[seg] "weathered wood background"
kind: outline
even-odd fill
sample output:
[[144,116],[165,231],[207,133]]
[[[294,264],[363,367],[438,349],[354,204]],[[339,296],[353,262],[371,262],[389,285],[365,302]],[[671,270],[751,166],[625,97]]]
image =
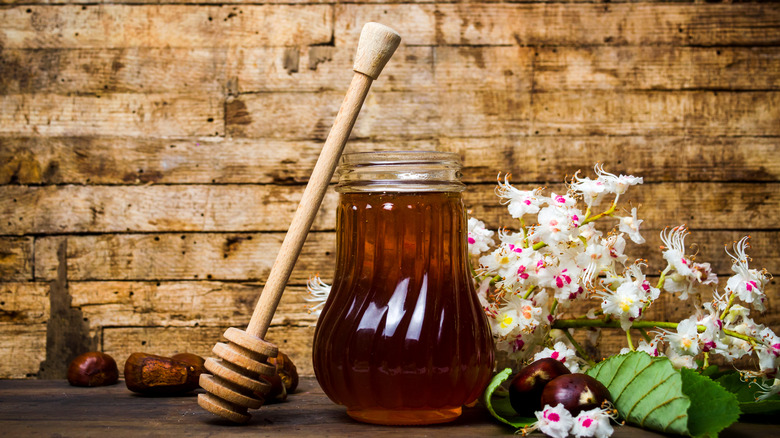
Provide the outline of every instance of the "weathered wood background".
[[[641,204],[648,244],[632,252],[649,260],[653,272],[661,268],[658,232],[668,225],[689,224],[700,261],[709,261],[725,276],[731,267],[722,246],[750,233],[754,265],[780,273],[780,7],[777,3],[659,2],[588,2],[458,3],[346,1],[262,3],[128,0],[124,2],[0,0],[0,378],[63,377],[69,354],[91,348],[111,353],[120,364],[134,351],[168,354],[185,351],[206,355],[227,326],[245,326],[317,155],[352,75],[350,66],[360,28],[366,21],[380,21],[397,29],[405,40],[368,96],[348,150],[435,149],[459,152],[464,161],[468,205],[492,227],[510,224],[492,193],[497,171],[513,172],[513,181],[527,188],[542,184],[559,189],[562,178],[601,160],[609,171],[645,176],[645,185],[633,190],[630,199]],[[305,311],[305,279],[317,272],[330,281],[333,266],[335,194],[328,194],[268,336],[292,356],[303,374],[311,374],[310,347],[315,319]],[[684,315],[675,297],[658,302],[653,317],[672,318]],[[780,330],[780,308],[775,301],[761,320]],[[618,339],[607,338],[601,351],[616,351]],[[771,299],[780,299],[775,279],[767,290]]]

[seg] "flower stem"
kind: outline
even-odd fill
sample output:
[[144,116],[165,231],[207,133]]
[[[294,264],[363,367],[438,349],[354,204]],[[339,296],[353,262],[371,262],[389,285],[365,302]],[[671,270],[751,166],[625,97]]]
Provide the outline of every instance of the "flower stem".
[[523,247],[526,248],[528,247],[528,238],[527,240],[528,235],[528,231],[525,223],[524,218],[520,218],[521,227],[523,234]]
[[587,218],[582,222],[581,226],[599,219],[602,217],[611,215],[615,211],[617,203],[617,199],[614,200],[616,201],[614,201],[609,209],[603,212]]
[[595,366],[595,363],[589,355],[585,351],[569,332],[568,330],[563,330],[564,334],[574,347],[578,353],[588,364],[591,367]]
[[652,338],[648,335],[647,331],[643,328],[638,328],[639,331],[645,340],[648,343],[652,341]]
[[531,294],[535,288],[537,286],[533,285],[531,286],[530,286],[526,293],[523,297],[523,299],[528,299]]
[[659,278],[659,280],[656,286],[657,289],[661,289],[663,286],[665,281],[666,275],[671,269],[672,267],[671,265],[667,264],[666,268],[662,272]]
[[729,294],[729,299],[725,309],[724,310],[720,316],[719,320],[723,320],[727,315],[734,302],[735,295],[733,292]]
[[[575,328],[586,328],[590,327],[611,328],[621,328],[620,320],[588,319],[561,319],[556,321],[552,324],[552,328],[562,329]],[[632,323],[631,328],[639,329],[646,328],[662,328],[676,330],[678,323],[661,321],[636,321]],[[746,341],[755,345],[756,339],[750,336],[735,332],[731,330],[724,329],[723,333],[729,336]],[[702,325],[697,325],[697,329],[700,333],[705,331],[706,327]]]
[[626,337],[628,346],[631,351],[635,351],[635,348],[633,344],[632,339],[630,332],[632,330],[628,329],[630,330],[626,330]]

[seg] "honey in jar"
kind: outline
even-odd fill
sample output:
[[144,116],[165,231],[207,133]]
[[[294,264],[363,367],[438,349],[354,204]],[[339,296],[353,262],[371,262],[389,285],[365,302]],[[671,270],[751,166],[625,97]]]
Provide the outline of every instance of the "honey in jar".
[[433,152],[384,152],[345,154],[339,169],[339,203],[337,215],[337,258],[332,289],[317,324],[313,352],[314,369],[319,383],[331,400],[346,407],[348,415],[360,421],[381,424],[430,424],[451,421],[460,416],[462,407],[478,398],[491,377],[494,346],[486,318],[480,305],[469,273],[467,253],[467,225],[461,193],[465,187],[459,180],[460,162],[456,154]]

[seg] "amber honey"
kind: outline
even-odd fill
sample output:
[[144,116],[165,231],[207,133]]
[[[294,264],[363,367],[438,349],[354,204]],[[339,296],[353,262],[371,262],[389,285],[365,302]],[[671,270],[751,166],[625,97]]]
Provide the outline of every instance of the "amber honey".
[[493,344],[485,316],[480,307],[468,269],[465,214],[460,192],[455,191],[433,192],[341,192],[337,216],[337,262],[332,290],[318,322],[314,342],[313,359],[316,376],[325,393],[336,403],[346,406],[349,416],[361,421],[383,424],[425,424],[446,422],[459,417],[462,406],[477,400],[490,378],[493,362]]

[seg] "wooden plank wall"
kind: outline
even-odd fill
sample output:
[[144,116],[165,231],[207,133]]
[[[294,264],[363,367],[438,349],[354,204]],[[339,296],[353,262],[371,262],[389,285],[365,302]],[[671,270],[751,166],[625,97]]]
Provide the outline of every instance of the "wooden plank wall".
[[[87,347],[109,352],[121,363],[135,350],[167,354],[186,351],[207,355],[226,327],[245,325],[350,79],[351,60],[361,25],[372,20],[396,27],[405,40],[371,92],[356,126],[348,150],[433,149],[458,152],[464,160],[468,205],[492,227],[512,224],[492,194],[497,171],[511,172],[519,186],[560,188],[562,177],[601,161],[610,171],[645,176],[645,185],[634,190],[629,199],[641,205],[648,245],[633,251],[660,270],[658,232],[667,225],[689,224],[700,260],[711,261],[721,275],[729,272],[722,245],[750,233],[754,264],[780,273],[780,8],[777,3],[679,1],[601,2],[556,0],[540,2],[287,1],[283,2],[189,1],[0,0],[0,339],[0,378],[63,377],[67,354]],[[315,319],[305,310],[305,279],[317,272],[330,281],[333,266],[335,194],[328,194],[268,336],[292,355],[302,373],[311,375],[310,347]],[[661,300],[654,317],[681,317],[676,299]],[[761,318],[780,330],[778,303]],[[619,347],[610,337],[601,348],[607,353]],[[773,279],[767,293],[777,301],[777,281]]]

